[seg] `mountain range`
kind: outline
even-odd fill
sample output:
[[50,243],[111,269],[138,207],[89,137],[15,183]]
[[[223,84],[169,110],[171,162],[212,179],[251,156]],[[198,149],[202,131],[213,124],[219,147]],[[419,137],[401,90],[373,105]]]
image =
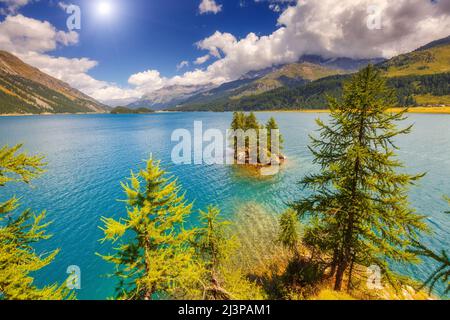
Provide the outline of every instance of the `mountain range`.
[[[177,86],[166,87],[147,95],[125,107],[132,109],[146,108],[154,110],[189,111],[208,111],[321,109],[326,108],[326,96],[339,96],[342,91],[343,83],[350,78],[351,74],[370,63],[374,64],[388,79],[388,83],[397,91],[398,105],[405,106],[427,106],[450,105],[450,36],[430,43],[412,52],[396,56],[388,60],[382,59],[368,59],[334,58],[328,59],[312,55],[302,57],[295,63],[274,66],[260,70],[251,71],[236,80],[219,85]],[[81,113],[93,112],[97,113],[110,112],[110,108],[64,83],[27,64],[10,53],[0,50],[0,114]]]
[[[431,106],[450,105],[450,36],[433,42],[412,52],[396,56],[388,60],[363,61],[358,68],[365,66],[369,62],[375,65],[388,79],[388,84],[396,90],[398,106]],[[344,82],[349,79],[355,70],[346,69],[335,74],[317,73],[317,79],[302,77],[303,82],[287,84],[261,92],[254,90],[252,94],[239,95],[240,88],[227,95],[211,95],[206,99],[189,99],[180,105],[174,106],[169,110],[186,111],[217,111],[284,110],[307,109],[325,109],[327,102],[326,96],[332,96],[337,97],[341,94]],[[322,67],[331,67],[318,57],[316,61]],[[334,61],[352,61],[351,59],[341,58]]]
[[369,63],[377,63],[385,60],[381,58],[375,59],[365,59],[333,58],[327,59],[314,55],[308,55],[300,58],[298,62],[294,63],[274,66],[260,70],[252,71],[245,74],[235,81],[228,82],[218,86],[213,86],[210,84],[203,86],[173,86],[156,91],[127,106],[129,108],[137,108],[144,107],[159,110],[195,104],[204,104],[226,98],[235,99],[247,96],[251,96],[273,90],[282,87],[293,87],[297,85],[302,85],[315,80],[332,75],[354,72],[358,70]]
[[72,113],[107,112],[109,108],[90,97],[71,87],[68,84],[46,74],[22,61],[17,57],[5,51],[0,51],[0,114],[8,114],[15,113],[19,114],[62,113]]

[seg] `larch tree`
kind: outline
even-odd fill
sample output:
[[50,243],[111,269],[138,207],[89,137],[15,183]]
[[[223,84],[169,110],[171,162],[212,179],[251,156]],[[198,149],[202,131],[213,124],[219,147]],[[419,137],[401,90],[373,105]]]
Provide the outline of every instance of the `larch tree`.
[[[279,127],[276,121],[272,116],[268,121],[265,126],[265,128],[267,131],[267,149],[270,153],[270,154],[274,151],[278,154],[283,148],[284,139],[283,137],[279,132],[279,128]],[[274,149],[278,149],[278,150],[272,150],[272,136],[273,130],[274,130],[278,131],[277,135],[278,137],[278,146]]]
[[234,246],[233,241],[227,230],[230,223],[222,219],[220,215],[220,211],[217,207],[209,206],[206,212],[200,210],[200,226],[196,229],[195,243],[198,259],[203,262],[205,272],[203,288],[203,299],[212,300],[228,300],[232,298],[232,294],[227,291],[224,287],[225,283],[225,279],[223,279],[223,270],[224,264],[230,256]]
[[259,128],[260,130],[260,125],[254,113],[255,112],[250,112],[250,114],[245,117],[245,125],[244,130],[255,130],[258,132]]
[[[75,297],[65,287],[55,284],[40,288],[35,285],[32,273],[40,270],[50,264],[58,253],[58,249],[44,254],[38,254],[32,246],[36,243],[51,237],[45,232],[50,223],[45,221],[45,212],[35,214],[29,209],[22,212],[18,212],[20,204],[17,198],[13,197],[9,199],[0,199],[0,299],[13,300],[52,300],[71,299]],[[11,148],[7,146],[0,149],[0,188],[9,183],[16,182],[30,183],[33,179],[43,172],[43,158],[39,156],[30,156],[24,153],[18,153],[22,146],[18,145]]]
[[176,180],[166,177],[166,172],[151,158],[147,163],[146,169],[141,171],[137,174],[132,173],[129,183],[123,183],[122,186],[127,197],[126,204],[126,213],[118,220],[111,218],[101,218],[104,225],[103,229],[105,236],[103,240],[111,242],[115,245],[115,253],[111,255],[102,255],[103,259],[115,265],[115,275],[119,281],[117,289],[117,299],[131,300],[172,299],[191,297],[196,295],[195,289],[200,278],[201,268],[194,259],[195,249],[192,244],[196,229],[188,229],[184,227],[186,220],[190,218],[192,205],[187,203]]
[[406,249],[411,243],[426,227],[422,216],[418,215],[409,206],[407,191],[409,187],[424,175],[410,175],[399,171],[403,166],[395,154],[396,147],[394,140],[397,136],[409,133],[412,127],[398,129],[396,124],[405,119],[406,109],[400,112],[391,112],[387,109],[395,104],[394,92],[386,86],[386,81],[373,66],[369,65],[354,76],[344,87],[342,100],[329,98],[330,118],[328,124],[318,119],[319,137],[311,137],[312,143],[310,149],[314,157],[314,163],[320,166],[321,172],[307,175],[301,182],[302,186],[310,191],[309,195],[295,202],[293,206],[301,217],[309,217],[311,224],[306,232],[309,245],[320,248],[324,257],[329,257],[332,275],[335,279],[335,290],[342,290],[345,274],[349,279],[347,287],[350,291],[355,264],[366,267],[377,265],[382,271],[385,279],[394,283],[395,275],[390,271],[389,262],[416,262],[416,255]]
[[279,219],[279,229],[280,227],[279,235],[279,239],[278,239],[283,246],[292,251],[297,258],[299,254],[298,250],[299,238],[299,223],[297,213],[295,210],[289,209],[282,213]]
[[242,112],[234,112],[233,115],[233,117],[231,125],[231,129],[233,130],[244,129],[245,125],[245,114]]

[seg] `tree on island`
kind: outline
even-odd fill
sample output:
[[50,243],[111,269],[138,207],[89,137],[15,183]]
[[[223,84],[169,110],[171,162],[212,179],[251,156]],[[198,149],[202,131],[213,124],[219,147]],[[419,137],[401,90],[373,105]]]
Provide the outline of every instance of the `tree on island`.
[[[273,130],[279,131],[279,127],[275,120],[272,116],[268,121],[265,126],[261,125],[253,112],[247,115],[242,112],[233,112],[233,119],[231,123],[231,129],[235,132],[235,136],[233,137],[234,153],[235,160],[238,159],[239,153],[244,150],[239,150],[238,140],[239,141],[238,135],[243,134],[245,139],[242,139],[244,145],[246,156],[246,163],[249,158],[252,151],[257,155],[257,162],[258,164],[262,162],[260,156],[260,148],[263,147],[267,150],[267,155],[270,159],[272,155],[272,136]],[[266,143],[261,143],[260,131],[265,128],[267,131],[267,139]],[[283,138],[279,133],[279,144],[277,150],[278,156],[282,156],[280,152],[284,141]],[[256,141],[250,141],[251,134],[249,134],[252,130],[256,135]],[[256,145],[256,150],[250,150],[252,145]]]
[[[50,223],[45,223],[45,211],[35,215],[29,208],[18,214],[19,200],[14,197],[0,203],[0,300],[52,300],[71,299],[75,297],[65,287],[54,284],[40,289],[34,284],[33,273],[47,266],[53,261],[59,250],[55,250],[45,254],[37,254],[32,245],[36,243],[51,237],[45,232]],[[23,153],[17,154],[22,146],[18,145],[11,148],[7,146],[0,149],[0,188],[9,183],[16,182],[28,183],[42,173],[44,165],[42,156],[29,156]]]
[[158,297],[167,298],[180,298],[192,296],[196,296],[194,285],[198,283],[201,275],[201,268],[194,259],[195,251],[192,245],[195,234],[195,229],[188,230],[184,228],[184,223],[191,215],[191,205],[186,202],[184,195],[180,195],[180,188],[175,180],[166,177],[166,174],[153,159],[149,159],[145,170],[141,170],[136,176],[133,172],[129,184],[121,184],[127,196],[126,205],[126,217],[117,220],[112,218],[101,218],[104,225],[103,229],[105,236],[103,241],[109,241],[116,245],[115,253],[111,255],[102,255],[103,259],[115,265],[115,275],[119,280],[117,291],[117,298],[129,300],[150,300]]
[[[273,117],[271,117],[266,124],[265,129],[267,130],[268,138],[267,146],[267,150],[272,150],[272,131],[275,130],[279,130],[279,127],[276,121]],[[284,139],[283,137],[280,133],[279,135],[279,143],[278,147],[281,151],[283,148]]]
[[318,120],[320,138],[311,137],[312,143],[310,149],[314,156],[314,163],[321,167],[322,172],[308,175],[301,181],[302,186],[312,193],[292,204],[300,217],[310,217],[310,225],[306,230],[308,245],[320,248],[323,257],[328,257],[332,275],[335,279],[334,289],[339,291],[343,288],[344,273],[348,276],[348,291],[351,287],[356,265],[366,266],[377,265],[382,271],[387,280],[394,284],[395,276],[390,270],[389,261],[402,262],[415,262],[416,254],[406,250],[418,234],[426,229],[422,216],[417,215],[409,206],[407,193],[408,187],[423,176],[395,172],[403,167],[395,154],[396,147],[393,140],[397,136],[409,133],[412,127],[397,130],[396,123],[404,119],[405,110],[398,113],[389,113],[387,109],[395,103],[394,92],[386,86],[386,82],[371,64],[353,76],[351,81],[345,84],[341,102],[329,97],[331,118],[328,124]]
[[258,132],[261,127],[254,113],[255,112],[249,112],[251,113],[247,116],[245,116],[245,127],[242,129],[247,130],[255,130]]

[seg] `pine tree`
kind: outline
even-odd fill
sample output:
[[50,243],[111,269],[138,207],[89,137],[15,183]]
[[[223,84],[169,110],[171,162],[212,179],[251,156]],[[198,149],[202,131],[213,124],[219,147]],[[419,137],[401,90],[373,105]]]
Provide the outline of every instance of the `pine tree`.
[[299,231],[299,224],[297,212],[291,209],[287,209],[281,216],[279,222],[280,231],[279,236],[279,240],[281,244],[290,250],[296,255],[298,256]]
[[233,115],[233,119],[231,125],[231,129],[234,130],[244,129],[245,125],[245,114],[242,112],[234,112]]
[[223,288],[224,284],[224,280],[222,274],[224,263],[229,257],[234,246],[233,241],[226,232],[229,225],[229,221],[224,221],[220,216],[220,211],[217,207],[209,206],[206,212],[200,210],[200,225],[196,232],[195,243],[199,260],[203,262],[205,267],[205,282],[203,292],[203,298],[210,300],[229,300],[233,296]]
[[254,113],[255,112],[250,112],[250,114],[249,115],[245,117],[245,125],[244,130],[255,130],[258,132],[260,128],[260,125]]
[[[40,288],[34,285],[33,272],[40,270],[51,263],[60,250],[58,250],[45,254],[37,254],[32,245],[40,241],[51,237],[45,232],[50,223],[45,223],[45,212],[35,214],[29,209],[18,214],[19,200],[14,197],[0,203],[0,299],[13,300],[51,300],[70,299],[74,297],[65,288],[56,284]],[[11,148],[7,146],[0,149],[0,188],[11,182],[17,182],[30,183],[32,179],[36,177],[43,172],[43,158],[39,156],[29,156],[23,153],[17,154],[22,146],[18,145]]]
[[[233,115],[233,119],[231,125],[231,129],[235,131],[242,130],[242,132],[235,132],[241,134],[243,133],[245,137],[244,145],[246,150],[246,157],[250,159],[251,149],[250,143],[256,143],[256,152],[258,162],[259,160],[259,145],[260,147],[259,138],[259,130],[261,127],[254,113],[252,111],[248,116],[244,113],[240,112],[235,112]],[[238,138],[236,135],[234,138],[234,152],[235,150],[234,156],[236,161],[238,154]],[[245,136],[246,133],[249,133],[250,130],[254,130],[256,135],[256,141],[250,141],[249,137]]]
[[[245,130],[245,126],[246,118],[245,114],[242,112],[234,112],[233,115],[233,119],[231,124],[231,128],[234,132],[238,133],[238,130]],[[236,161],[238,154],[238,136],[234,136],[233,138],[234,154],[234,158]]]
[[407,188],[422,176],[395,172],[403,166],[396,157],[394,152],[396,148],[393,139],[399,135],[409,133],[411,128],[397,129],[396,122],[403,120],[406,109],[398,113],[389,113],[387,109],[395,103],[394,92],[388,88],[385,81],[374,67],[370,65],[354,76],[344,87],[342,102],[329,98],[329,106],[331,114],[329,125],[317,119],[320,137],[312,139],[311,150],[315,158],[314,162],[321,167],[322,172],[308,175],[301,182],[304,187],[312,191],[310,195],[296,202],[293,206],[301,216],[311,216],[311,226],[307,232],[311,243],[319,246],[325,258],[330,257],[331,272],[335,277],[335,289],[341,291],[345,272],[349,278],[348,288],[350,289],[355,264],[365,266],[378,265],[387,279],[393,281],[394,277],[390,270],[388,261],[406,262],[415,260],[415,255],[406,249],[411,243],[410,238],[416,238],[417,234],[426,229],[423,219],[409,207]]
[[116,220],[112,218],[101,218],[104,225],[103,229],[105,236],[102,241],[119,242],[113,255],[101,256],[107,261],[115,264],[115,274],[119,281],[117,292],[117,299],[138,300],[148,300],[156,298],[182,298],[197,294],[194,288],[200,277],[201,268],[194,261],[194,249],[191,244],[195,233],[195,229],[188,230],[184,228],[185,221],[190,217],[192,205],[187,203],[176,181],[171,178],[167,178],[166,174],[154,160],[149,159],[145,170],[141,170],[137,175],[132,173],[129,184],[121,184],[127,196],[126,205],[126,216]]
[[[266,124],[265,129],[266,127],[268,138],[267,148],[270,152],[272,149],[272,130],[279,130],[279,127],[276,121],[273,117],[271,117]],[[284,139],[282,135],[280,133],[279,136],[279,150],[282,150],[283,148]]]

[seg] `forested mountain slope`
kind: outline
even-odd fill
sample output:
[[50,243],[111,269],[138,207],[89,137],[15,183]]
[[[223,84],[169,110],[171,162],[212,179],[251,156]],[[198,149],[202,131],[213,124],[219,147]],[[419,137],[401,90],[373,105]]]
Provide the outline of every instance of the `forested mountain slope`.
[[34,114],[45,113],[66,113],[89,112],[106,112],[108,108],[90,97],[71,87],[67,84],[42,72],[39,70],[25,63],[15,56],[5,51],[0,51],[0,114],[23,114],[30,113]]

